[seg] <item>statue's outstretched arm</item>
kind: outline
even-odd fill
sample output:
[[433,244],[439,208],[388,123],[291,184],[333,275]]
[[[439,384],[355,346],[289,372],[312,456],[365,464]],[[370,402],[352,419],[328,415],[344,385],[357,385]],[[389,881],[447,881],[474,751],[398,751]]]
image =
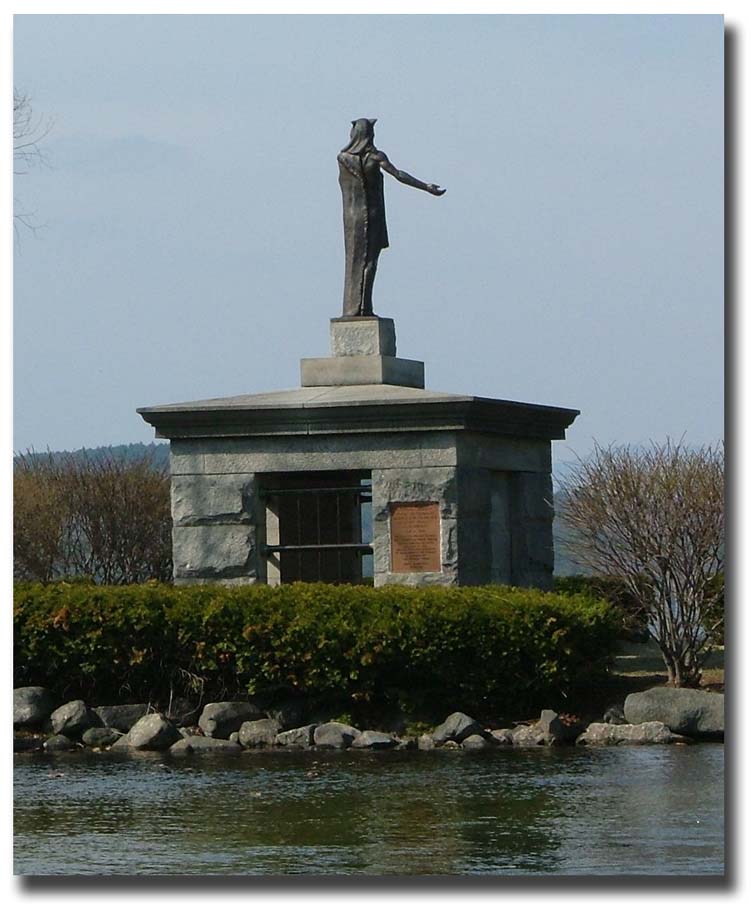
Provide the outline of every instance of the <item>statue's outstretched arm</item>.
[[378,151],[377,160],[381,168],[400,182],[405,184],[430,193],[434,195],[439,196],[445,193],[445,189],[440,188],[439,185],[425,183],[407,173],[396,168],[382,151]]

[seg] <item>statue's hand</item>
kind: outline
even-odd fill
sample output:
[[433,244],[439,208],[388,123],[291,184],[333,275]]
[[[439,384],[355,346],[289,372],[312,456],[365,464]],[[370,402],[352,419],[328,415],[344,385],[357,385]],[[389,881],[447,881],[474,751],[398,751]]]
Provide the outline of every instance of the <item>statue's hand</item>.
[[429,184],[427,189],[430,193],[434,195],[439,196],[443,195],[446,191],[445,189],[440,189],[439,185],[433,184]]

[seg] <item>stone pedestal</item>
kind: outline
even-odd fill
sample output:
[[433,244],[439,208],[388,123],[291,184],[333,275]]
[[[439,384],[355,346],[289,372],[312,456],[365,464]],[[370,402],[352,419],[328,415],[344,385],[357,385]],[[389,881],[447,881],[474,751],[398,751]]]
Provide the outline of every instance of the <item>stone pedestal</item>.
[[383,384],[419,388],[424,388],[424,362],[396,357],[396,337],[393,319],[374,316],[366,317],[334,318],[330,322],[331,357],[301,359],[301,387],[370,385]]
[[369,356],[374,355],[396,357],[396,337],[394,321],[390,318],[373,317],[351,317],[330,319],[331,354],[335,357],[356,356]]
[[[174,575],[176,584],[219,582],[229,585],[291,582],[295,579],[332,579],[331,549],[345,545],[339,566],[343,580],[353,582],[372,573],[375,585],[477,585],[495,583],[550,588],[553,573],[551,440],[564,438],[566,428],[579,413],[573,410],[431,391],[382,383],[304,387],[294,390],[144,408],[138,411],[171,446]],[[388,348],[388,327],[369,325],[357,344]],[[351,514],[356,499],[368,499],[369,522]],[[354,568],[353,557],[370,552],[372,572]],[[331,361],[394,357],[376,354],[334,356]],[[301,492],[299,501],[284,500],[288,493]],[[320,560],[309,538],[318,536]],[[354,345],[353,334],[335,345]]]

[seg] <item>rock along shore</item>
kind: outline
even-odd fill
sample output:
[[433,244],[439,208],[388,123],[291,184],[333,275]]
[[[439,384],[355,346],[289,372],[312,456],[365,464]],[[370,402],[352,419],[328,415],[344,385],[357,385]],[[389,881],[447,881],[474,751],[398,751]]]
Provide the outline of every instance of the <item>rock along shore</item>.
[[584,725],[550,710],[541,711],[540,719],[502,729],[490,729],[464,713],[454,712],[432,731],[409,739],[392,732],[362,730],[337,720],[303,723],[299,709],[289,704],[265,711],[253,701],[228,701],[205,704],[195,725],[186,726],[145,704],[90,707],[79,699],[57,706],[48,689],[32,686],[14,689],[14,750],[59,752],[86,749],[93,751],[160,751],[178,755],[211,752],[234,754],[256,750],[334,750],[371,751],[456,749],[479,752],[500,748],[529,748],[571,745],[593,746],[663,744],[709,738],[724,739],[724,696],[686,689],[657,688],[629,695],[622,708],[609,708],[601,720]]

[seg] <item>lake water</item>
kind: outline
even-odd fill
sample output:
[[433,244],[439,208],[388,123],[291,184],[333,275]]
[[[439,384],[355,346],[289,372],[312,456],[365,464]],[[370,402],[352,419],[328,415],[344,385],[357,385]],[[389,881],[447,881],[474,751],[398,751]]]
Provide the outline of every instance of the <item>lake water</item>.
[[287,875],[723,875],[723,744],[696,745],[518,750],[405,752],[394,753],[250,752],[231,758],[196,756],[176,761],[164,755],[125,756],[105,753],[15,755],[15,873],[25,875],[174,875],[197,874]]

